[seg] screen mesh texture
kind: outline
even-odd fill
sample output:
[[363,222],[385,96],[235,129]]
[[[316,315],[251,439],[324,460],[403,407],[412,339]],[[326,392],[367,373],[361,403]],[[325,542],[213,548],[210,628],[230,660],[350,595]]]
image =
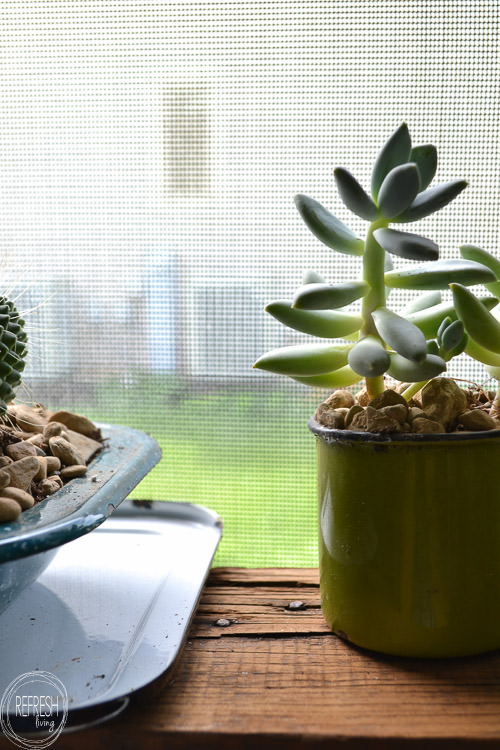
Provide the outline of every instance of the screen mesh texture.
[[[470,187],[439,215],[420,222],[418,230],[439,242],[443,258],[457,254],[458,243],[474,243],[497,253],[499,228],[499,95],[498,2],[453,0],[267,0],[263,2],[183,2],[12,0],[0,3],[1,54],[0,67],[1,245],[7,259],[3,272],[6,289],[16,286],[19,308],[29,312],[31,359],[19,398],[83,412],[95,419],[138,427],[154,435],[163,448],[163,460],[135,492],[135,497],[203,503],[221,513],[226,527],[217,562],[236,565],[316,565],[315,444],[304,423],[326,393],[252,371],[252,361],[267,349],[306,340],[263,314],[266,301],[289,298],[309,268],[333,282],[359,277],[359,262],[333,253],[307,232],[291,200],[299,192],[316,198],[360,233],[365,227],[344,209],[332,183],[333,167],[343,165],[367,186],[372,162],[382,143],[401,122],[407,122],[415,143],[434,142],[439,152],[438,182],[463,176]],[[486,374],[461,358],[453,374],[485,383]]]

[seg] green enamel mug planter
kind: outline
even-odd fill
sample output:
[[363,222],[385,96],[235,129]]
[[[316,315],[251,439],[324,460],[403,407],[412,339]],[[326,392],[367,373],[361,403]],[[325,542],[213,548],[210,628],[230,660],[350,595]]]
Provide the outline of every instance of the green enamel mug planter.
[[317,437],[321,606],[327,622],[336,634],[358,646],[389,654],[419,657],[452,657],[476,654],[500,648],[500,486],[496,469],[500,456],[500,430],[477,433],[384,436],[329,429],[310,419],[309,427]]
[[[311,387],[334,390],[358,386],[365,391],[366,413],[358,397],[357,412],[346,422],[351,403],[315,416],[327,426],[309,422],[318,442],[321,597],[325,618],[336,633],[361,647],[391,654],[427,657],[448,657],[479,653],[500,647],[500,483],[496,474],[500,452],[500,387],[487,401],[468,403],[466,397],[455,415],[472,411],[478,432],[453,432],[456,423],[445,417],[444,396],[437,399],[432,415],[426,412],[426,387],[447,372],[448,362],[465,353],[484,365],[491,376],[500,381],[500,315],[491,312],[500,302],[500,258],[472,244],[460,245],[460,258],[441,258],[438,243],[404,228],[441,210],[460,195],[468,183],[461,179],[432,184],[437,168],[437,150],[431,143],[414,146],[405,122],[390,135],[375,159],[368,191],[345,167],[334,169],[335,184],[344,207],[369,224],[364,239],[315,199],[301,193],[294,198],[301,217],[314,236],[334,252],[360,262],[359,275],[340,281],[337,267],[333,284],[310,270],[291,299],[271,302],[264,309],[279,322],[314,339],[268,351],[253,364],[256,368],[287,377]],[[418,404],[434,424],[418,425],[405,410],[407,421],[367,424],[377,398],[399,381],[400,408]],[[400,309],[394,289],[409,293],[409,302]],[[405,266],[395,270],[392,259],[404,259]]]

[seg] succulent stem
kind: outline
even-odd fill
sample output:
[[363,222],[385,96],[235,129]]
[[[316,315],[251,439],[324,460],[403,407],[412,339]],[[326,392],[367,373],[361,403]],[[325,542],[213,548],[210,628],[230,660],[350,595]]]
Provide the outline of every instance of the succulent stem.
[[[361,314],[363,323],[359,335],[360,339],[370,335],[377,337],[385,345],[376,328],[372,315],[374,310],[385,305],[386,299],[386,291],[384,281],[385,252],[377,242],[373,234],[378,228],[387,227],[388,222],[384,219],[379,219],[370,223],[365,242],[365,248],[363,258],[363,279],[371,287],[363,299]],[[373,378],[366,378],[366,386],[368,394],[371,398],[384,391],[384,379],[381,375]]]
[[367,393],[370,399],[374,398],[385,390],[384,379],[383,375],[375,377],[369,377],[365,378],[366,388]]
[[420,390],[424,387],[429,380],[424,380],[417,382],[413,383],[404,390],[401,395],[408,401]]
[[384,276],[385,252],[375,239],[373,235],[374,231],[387,225],[387,220],[381,219],[370,223],[365,243],[365,249],[363,257],[363,280],[370,285],[370,289],[363,299],[361,315],[362,314],[363,323],[360,334],[360,339],[369,334],[380,338],[372,317],[372,312],[377,308],[385,305],[386,295]]

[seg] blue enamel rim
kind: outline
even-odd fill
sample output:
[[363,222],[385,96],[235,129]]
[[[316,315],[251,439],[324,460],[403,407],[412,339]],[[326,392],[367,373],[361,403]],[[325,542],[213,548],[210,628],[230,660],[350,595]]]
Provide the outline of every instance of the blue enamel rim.
[[16,522],[0,525],[0,562],[18,559],[62,545],[91,531],[105,521],[117,506],[127,497],[130,492],[161,458],[161,450],[154,439],[141,431],[125,427],[99,424],[104,440],[104,447],[91,462],[86,476],[72,480],[61,489],[22,514]]
[[317,436],[328,442],[347,442],[406,443],[420,444],[425,443],[448,443],[481,440],[495,438],[500,438],[500,429],[472,432],[438,433],[421,434],[417,433],[397,433],[381,434],[330,428],[322,426],[312,416],[307,423],[310,430]]

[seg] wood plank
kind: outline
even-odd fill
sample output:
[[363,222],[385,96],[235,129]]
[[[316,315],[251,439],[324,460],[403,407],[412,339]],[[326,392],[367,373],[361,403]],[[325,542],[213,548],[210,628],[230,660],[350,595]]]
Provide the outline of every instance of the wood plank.
[[296,587],[316,585],[319,586],[319,573],[318,568],[273,568],[251,569],[236,567],[227,567],[223,568],[215,568],[211,571],[210,576],[207,582],[207,586],[223,583],[236,583],[240,585],[256,586],[261,584],[280,585],[291,587],[296,586]]
[[[399,749],[440,750],[500,747],[500,652],[467,659],[433,660],[403,659],[366,652],[349,645],[330,633],[320,618],[318,589],[311,572],[289,571],[255,571],[256,581],[252,584],[253,571],[229,569],[212,571],[172,685],[155,694],[145,691],[119,719],[95,729],[58,738],[57,750],[132,748],[180,750],[191,749],[297,750],[301,748]],[[287,611],[286,602],[301,598],[306,604],[306,610]],[[215,626],[214,620],[229,615],[239,621],[225,627]]]
[[[417,747],[427,748],[438,747],[441,739],[454,743],[450,747],[460,747],[463,740],[476,743],[500,743],[499,695],[500,691],[500,663],[497,655],[494,669],[489,659],[454,660],[440,664],[383,657],[362,653],[332,636],[282,640],[269,638],[204,640],[195,639],[188,644],[174,684],[154,699],[139,703],[112,726],[81,735],[95,747],[113,747],[113,736],[126,737],[133,747],[175,747],[262,747],[264,738],[272,748],[274,739],[278,746],[287,747],[300,738],[312,747],[328,742],[328,747],[376,747],[375,741],[402,742],[404,738],[418,742]],[[84,746],[74,742],[75,735],[58,742],[58,748],[76,748]],[[184,732],[189,732],[189,745],[181,744]]]
[[[306,634],[330,632],[321,612],[318,586],[302,586],[298,592],[278,586],[260,585],[254,588],[246,587],[213,585],[208,587],[199,606],[190,637],[212,637],[253,635]],[[220,622],[229,621],[229,626]],[[301,605],[300,609],[294,608]]]

